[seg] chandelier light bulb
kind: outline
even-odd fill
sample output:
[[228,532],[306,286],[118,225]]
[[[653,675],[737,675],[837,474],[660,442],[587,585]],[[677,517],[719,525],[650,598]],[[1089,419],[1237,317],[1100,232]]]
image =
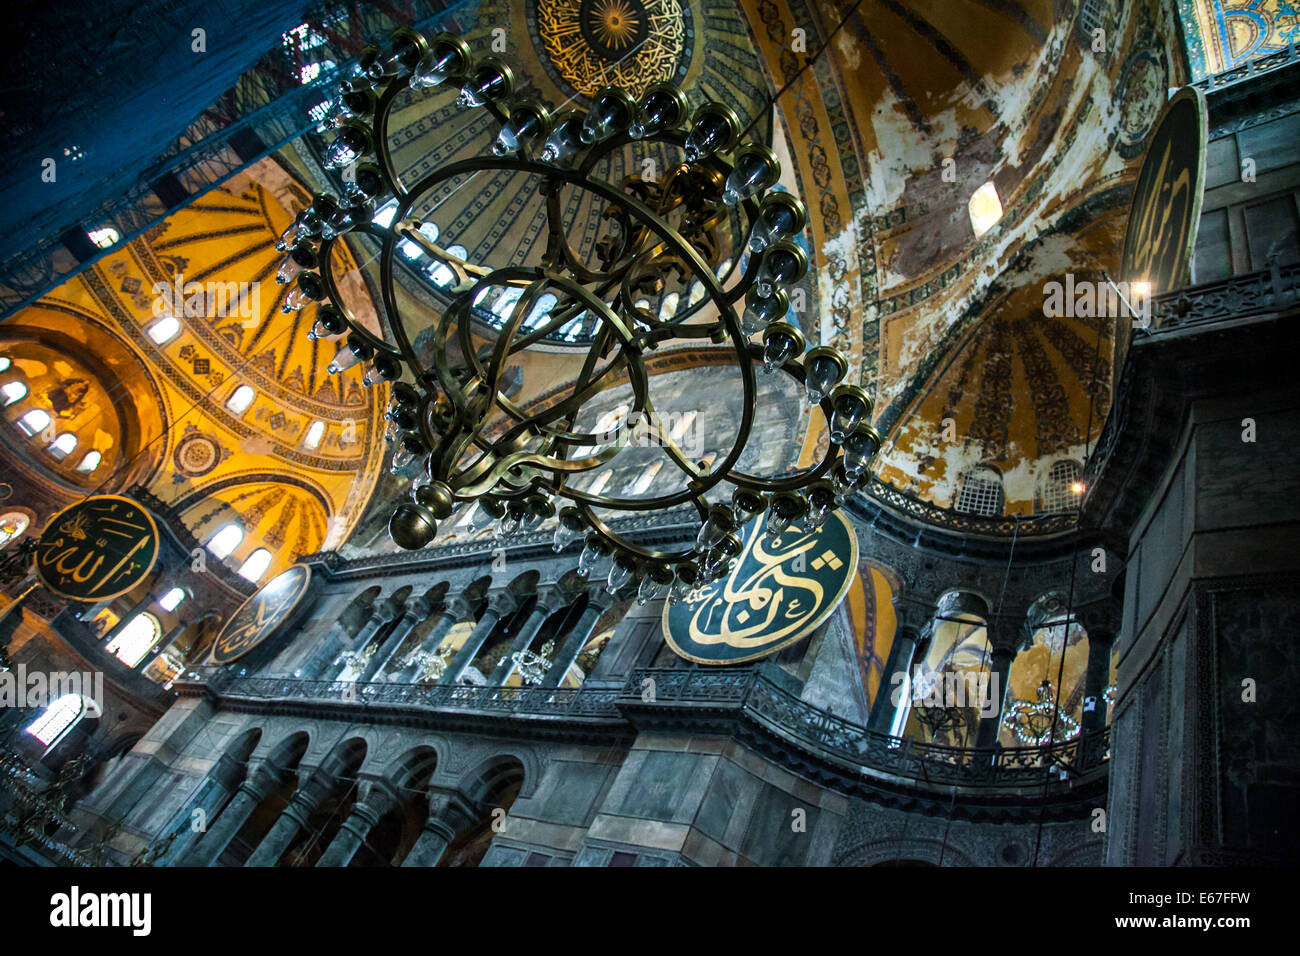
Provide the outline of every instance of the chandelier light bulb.
[[461,89],[457,102],[462,108],[476,108],[484,106],[491,101],[508,97],[514,88],[514,76],[508,65],[494,57],[488,57],[473,71],[470,79]]
[[668,599],[671,604],[675,604],[685,599],[696,586],[698,582],[698,568],[690,562],[677,565],[674,574],[674,578],[669,587]]
[[737,153],[734,167],[726,179],[722,199],[724,205],[733,206],[775,184],[780,174],[780,164],[774,152],[766,147],[756,144],[750,144]]
[[554,165],[567,164],[583,147],[581,135],[582,121],[577,113],[572,113],[560,120],[547,138],[539,156],[541,161]]
[[559,512],[559,518],[554,535],[552,548],[555,553],[559,553],[566,549],[572,542],[582,537],[585,529],[585,524],[580,513],[576,508],[566,507]]
[[630,97],[623,91],[616,88],[607,88],[597,93],[593,100],[591,108],[584,119],[580,135],[582,142],[589,145],[602,141],[627,128],[633,117],[634,106]]
[[819,529],[836,505],[836,497],[833,486],[828,482],[823,481],[812,486],[807,492],[807,510],[804,515],[801,527],[803,531],[810,533]]
[[805,398],[808,405],[813,406],[819,405],[835,385],[848,372],[847,363],[837,350],[823,346],[815,348],[809,352],[805,358]]
[[470,49],[460,37],[442,32],[430,41],[428,51],[420,58],[413,71],[409,84],[413,90],[433,88],[453,79],[464,77],[470,62]]
[[761,297],[756,294],[746,296],[746,306],[742,316],[741,329],[747,338],[764,329],[774,321],[784,317],[789,309],[789,298],[783,290],[776,290],[771,296]]
[[351,368],[362,361],[368,360],[373,354],[373,349],[357,336],[355,333],[349,336],[344,345],[336,354],[327,369],[332,375]]
[[849,477],[857,477],[865,471],[881,445],[881,435],[869,424],[862,424],[846,438],[843,444],[843,466]]
[[325,292],[323,284],[319,276],[313,272],[300,271],[295,283],[286,296],[280,311],[286,314],[295,311],[301,310],[313,302],[324,298]]
[[501,129],[493,145],[493,153],[498,156],[506,156],[519,152],[526,141],[542,137],[550,127],[550,112],[538,103],[531,101],[526,101],[514,106],[511,110],[509,120]]
[[779,192],[767,195],[760,206],[749,241],[749,251],[754,254],[760,254],[776,241],[792,237],[802,230],[806,222],[806,212],[800,202],[788,193]]
[[788,286],[798,281],[806,273],[808,266],[807,254],[798,246],[788,240],[781,240],[768,247],[764,254],[755,287],[759,294],[763,296],[771,295],[778,286]]
[[851,432],[870,415],[871,403],[865,392],[860,387],[848,384],[837,387],[831,395],[833,412],[830,424],[830,439],[833,444],[839,445],[843,443]]
[[629,136],[635,139],[642,139],[679,126],[686,117],[687,109],[685,97],[676,86],[666,83],[659,83],[648,89],[637,106],[635,120],[629,127]]
[[832,486],[837,499],[842,501],[852,497],[866,486],[866,471],[860,472],[853,475],[848,474],[841,464],[837,465],[832,474]]
[[764,347],[763,358],[764,370],[768,373],[774,373],[803,350],[805,343],[802,333],[794,326],[785,322],[777,322],[768,326],[764,333]]
[[305,270],[315,269],[316,263],[316,257],[312,248],[306,244],[297,246],[291,250],[281,262],[275,277],[277,284],[284,285],[289,283]]
[[736,527],[735,518],[731,508],[721,504],[711,506],[696,538],[696,548],[701,551],[707,551],[718,545],[726,536],[734,531]]
[[327,168],[342,168],[350,165],[360,159],[370,148],[371,140],[369,131],[365,124],[357,120],[349,120],[339,127],[335,138],[326,148],[323,155],[323,165]]
[[719,103],[708,103],[696,111],[684,147],[685,160],[689,163],[695,163],[718,152],[726,152],[733,148],[740,131],[740,122],[733,110]]
[[606,552],[599,539],[589,535],[585,546],[579,558],[577,570],[578,575],[585,578],[590,576],[591,572],[604,556]]
[[633,560],[620,554],[613,562],[607,578],[606,591],[611,594],[616,594],[633,581],[636,573],[636,566]]
[[314,340],[336,336],[346,331],[347,325],[341,314],[331,306],[321,306],[318,310],[316,320],[306,336],[310,340]]

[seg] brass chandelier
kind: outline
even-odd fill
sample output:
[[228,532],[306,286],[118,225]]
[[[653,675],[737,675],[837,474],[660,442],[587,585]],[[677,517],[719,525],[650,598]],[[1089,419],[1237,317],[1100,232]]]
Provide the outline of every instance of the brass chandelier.
[[[458,503],[475,502],[508,534],[556,519],[555,551],[583,538],[580,574],[610,555],[609,590],[637,589],[642,603],[666,592],[672,600],[723,575],[742,547],[738,531],[748,519],[766,510],[768,535],[776,538],[793,525],[813,531],[844,498],[862,489],[881,438],[869,423],[873,403],[859,386],[842,383],[849,362],[830,346],[807,350],[803,333],[787,319],[791,287],[808,272],[808,256],[796,242],[808,219],[803,203],[787,192],[774,191],[781,167],[769,145],[741,141],[748,131],[728,105],[710,101],[691,111],[681,90],[669,84],[652,85],[638,100],[617,87],[595,93],[588,111],[553,111],[533,97],[517,96],[510,66],[494,56],[476,58],[461,37],[400,29],[385,50],[368,49],[342,88],[324,165],[349,172],[342,198],[319,193],[280,239],[282,283],[292,282],[283,311],[318,308],[309,336],[339,341],[331,372],[364,364],[364,384],[390,383],[387,415],[395,470],[414,470],[413,499],[397,506],[389,522],[390,537],[405,550],[426,547]],[[466,262],[437,244],[414,211],[439,187],[486,170],[532,176],[547,210],[546,246],[539,265],[490,267]],[[682,341],[730,347],[740,373],[744,399],[734,441],[713,463],[692,461],[656,417],[646,355]],[[389,115],[400,92],[459,87],[458,107],[487,110],[499,126],[491,154],[444,163],[408,188],[396,172],[388,137]],[[816,465],[777,477],[746,475],[737,466],[751,434],[757,400],[756,367],[792,376],[829,422],[830,443]],[[574,479],[605,465],[620,449],[599,434],[575,430],[579,414],[594,396],[626,379],[633,394],[628,415],[680,470],[680,488],[649,499],[597,494],[576,485]],[[578,320],[592,330],[580,372],[563,399],[531,414],[508,398],[504,377],[508,360]],[[426,362],[413,345],[394,285],[395,251],[405,241],[451,271],[445,288],[452,301],[433,326],[432,361]],[[330,247],[346,233],[366,233],[379,240],[380,337],[365,329],[344,307],[331,266]],[[690,502],[702,521],[695,543],[680,551],[641,547],[613,530],[602,512],[659,511]],[[561,193],[580,189],[604,204],[605,233],[594,245],[595,261],[582,261],[570,242]],[[682,161],[660,178],[627,176],[615,184],[596,175],[612,152],[649,144],[670,148]],[[651,312],[644,296],[690,286],[705,292],[672,315]],[[499,287],[517,290],[513,306],[494,329],[474,305]],[[373,220],[378,203],[397,204],[387,226]],[[533,310],[545,294],[554,302],[539,320]]]

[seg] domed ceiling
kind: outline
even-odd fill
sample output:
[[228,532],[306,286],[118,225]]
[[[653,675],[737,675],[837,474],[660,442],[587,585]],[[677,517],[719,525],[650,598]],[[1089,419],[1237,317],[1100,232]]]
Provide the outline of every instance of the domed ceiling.
[[[809,4],[779,0],[660,0],[485,0],[457,17],[476,53],[496,52],[513,66],[521,89],[551,104],[584,107],[593,88],[618,80],[635,88],[671,76],[695,104],[708,97],[728,102],[746,119],[763,116],[771,91],[782,89],[774,132],[784,187],[801,196],[811,213],[803,241],[810,254],[809,307],[798,316],[811,344],[833,344],[851,356],[851,376],[875,398],[874,422],[885,436],[872,493],[924,520],[954,525],[953,512],[966,471],[981,464],[1002,474],[1006,515],[1034,513],[1045,472],[1060,457],[1082,462],[1108,411],[1116,320],[1047,318],[1043,309],[1044,284],[1070,275],[1099,283],[1104,269],[1116,271],[1131,191],[1147,138],[1170,87],[1187,79],[1173,11],[1156,0],[960,0],[875,0]],[[418,211],[438,226],[440,245],[462,244],[469,262],[493,266],[536,261],[546,231],[535,182],[514,174],[486,172],[443,184]],[[497,128],[485,111],[456,108],[452,91],[400,99],[389,133],[403,180],[413,182],[448,160],[488,154]],[[533,401],[577,370],[550,354],[526,359],[518,402]],[[599,237],[600,206],[575,196],[568,206],[573,244],[588,254]],[[412,270],[402,282],[432,324],[446,301]],[[1001,215],[977,231],[970,210],[976,194],[996,193]],[[616,156],[607,173],[616,181],[635,167]]]
[[[228,561],[235,566],[261,546],[272,552],[271,574],[306,554],[337,546],[346,538],[370,497],[382,463],[381,416],[387,394],[363,387],[358,368],[334,375],[326,371],[336,346],[305,338],[315,308],[285,315],[280,308],[288,288],[274,282],[281,258],[273,244],[310,196],[273,161],[266,160],[208,194],[14,317],[5,327],[52,341],[93,328],[148,370],[134,381],[106,373],[100,384],[112,398],[98,403],[103,422],[114,422],[116,408],[157,423],[148,436],[126,449],[150,464],[144,474],[128,473],[108,456],[90,478],[98,490],[120,490],[137,481],[174,511],[201,542],[231,521],[241,525],[245,536]],[[344,297],[353,311],[372,324],[374,313],[350,253],[340,247],[337,273],[346,273]],[[82,402],[99,395],[92,388]]]

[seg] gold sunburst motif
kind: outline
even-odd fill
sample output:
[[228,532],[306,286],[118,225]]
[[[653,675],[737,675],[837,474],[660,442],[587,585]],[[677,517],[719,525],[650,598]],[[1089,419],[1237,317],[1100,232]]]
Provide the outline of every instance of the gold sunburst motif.
[[627,0],[597,0],[588,13],[592,29],[603,44],[612,50],[621,51],[630,46],[637,34],[640,24],[638,13]]
[[545,54],[561,78],[581,95],[588,96],[607,86],[621,87],[637,98],[654,83],[672,80],[685,47],[686,18],[679,0],[537,0],[537,29]]

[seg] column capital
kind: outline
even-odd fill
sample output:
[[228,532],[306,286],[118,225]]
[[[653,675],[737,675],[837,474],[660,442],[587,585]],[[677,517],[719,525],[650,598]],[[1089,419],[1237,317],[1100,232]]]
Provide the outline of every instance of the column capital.
[[489,605],[489,612],[494,614],[498,618],[503,618],[516,612],[523,604],[527,596],[521,597],[508,590],[503,590],[493,597]]
[[429,794],[429,813],[423,828],[428,832],[432,832],[450,842],[458,832],[471,824],[477,816],[474,803],[458,791],[432,790]]

